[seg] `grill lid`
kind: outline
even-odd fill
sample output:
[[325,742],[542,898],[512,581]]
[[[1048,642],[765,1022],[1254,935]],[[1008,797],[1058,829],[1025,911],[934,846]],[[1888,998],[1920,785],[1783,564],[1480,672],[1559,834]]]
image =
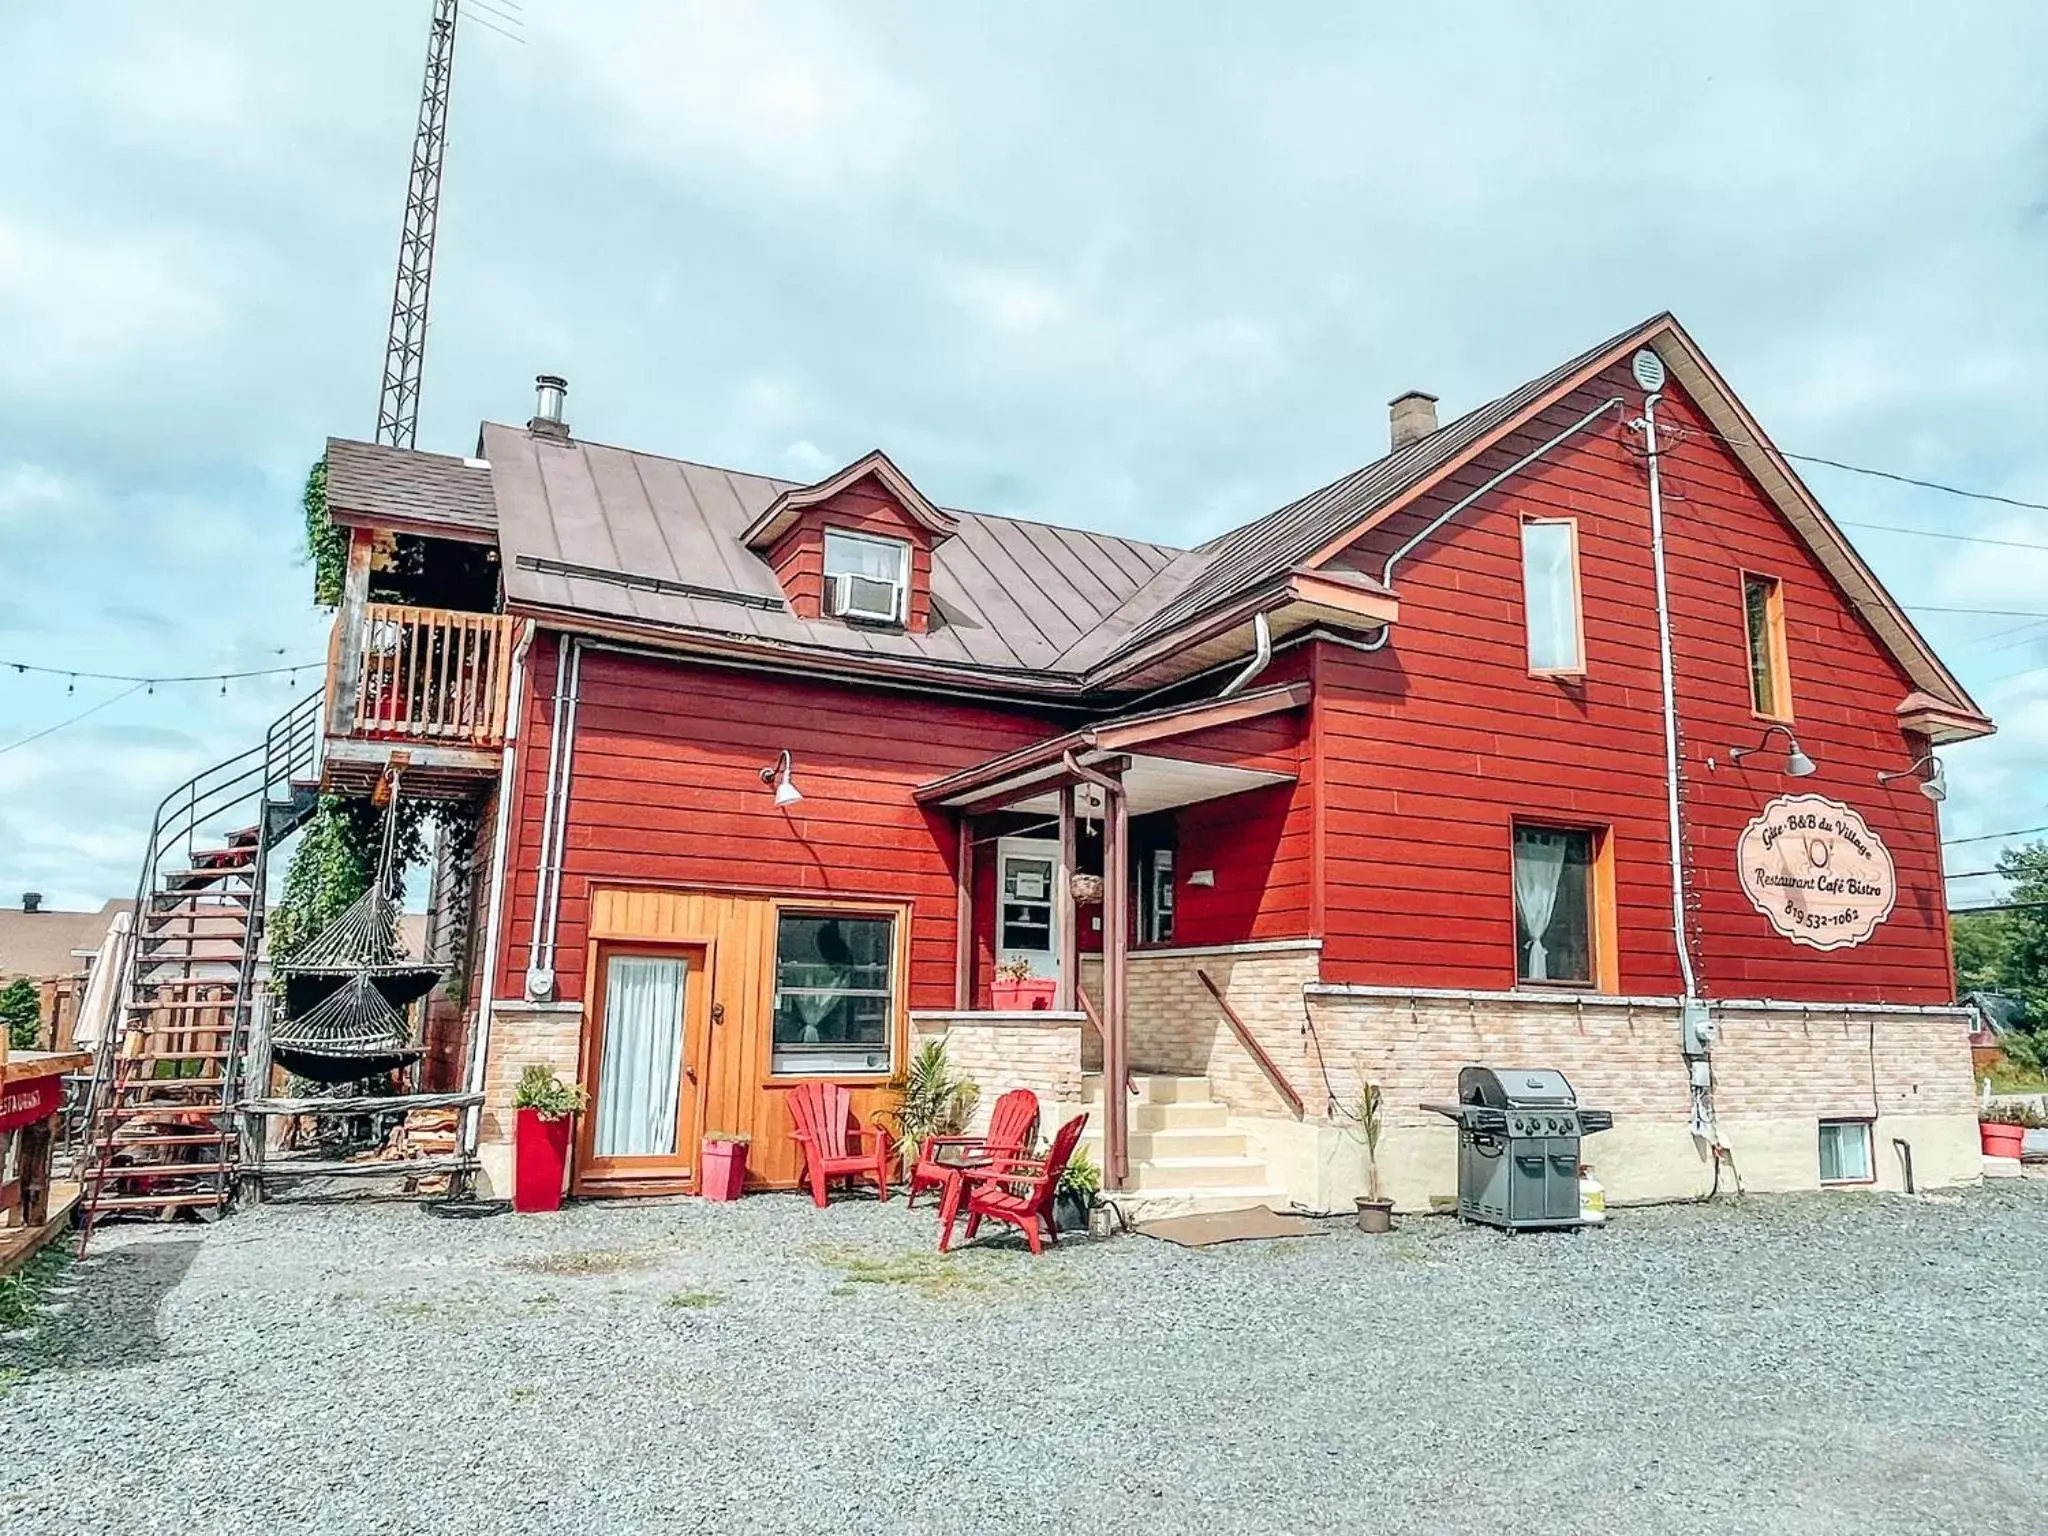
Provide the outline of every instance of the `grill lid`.
[[1482,1066],[1466,1066],[1459,1073],[1458,1096],[1461,1103],[1485,1105],[1498,1108],[1543,1108],[1570,1109],[1576,1107],[1576,1094],[1563,1074],[1553,1069],[1529,1068],[1490,1068]]

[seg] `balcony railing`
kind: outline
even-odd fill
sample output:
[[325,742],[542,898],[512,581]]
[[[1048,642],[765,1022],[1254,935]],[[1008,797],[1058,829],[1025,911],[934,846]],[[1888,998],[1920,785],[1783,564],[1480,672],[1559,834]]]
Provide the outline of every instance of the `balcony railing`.
[[496,748],[504,742],[516,621],[506,616],[370,603],[363,605],[361,627],[352,647],[347,636],[337,635],[335,727],[339,734],[370,739],[433,743],[463,747]]

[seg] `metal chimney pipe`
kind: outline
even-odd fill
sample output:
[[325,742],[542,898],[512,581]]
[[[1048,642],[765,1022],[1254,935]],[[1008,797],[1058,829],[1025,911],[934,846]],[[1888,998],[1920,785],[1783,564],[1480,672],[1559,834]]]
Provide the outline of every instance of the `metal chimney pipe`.
[[529,431],[536,435],[566,442],[569,438],[569,429],[564,417],[564,411],[567,383],[562,377],[550,374],[536,375],[537,406],[535,414],[528,424]]

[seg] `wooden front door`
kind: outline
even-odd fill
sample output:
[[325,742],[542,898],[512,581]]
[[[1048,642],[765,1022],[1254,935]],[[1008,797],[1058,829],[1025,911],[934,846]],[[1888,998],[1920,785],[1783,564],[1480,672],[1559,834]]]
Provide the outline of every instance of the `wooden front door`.
[[697,1188],[703,1089],[708,1049],[709,972],[707,946],[598,945],[594,997],[586,1018],[581,1081],[590,1101],[579,1122],[576,1194],[688,1192]]

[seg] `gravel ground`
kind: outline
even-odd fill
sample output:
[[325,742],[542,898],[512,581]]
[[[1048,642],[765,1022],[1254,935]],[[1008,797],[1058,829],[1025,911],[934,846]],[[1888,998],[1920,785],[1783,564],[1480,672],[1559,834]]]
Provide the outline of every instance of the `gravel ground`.
[[1188,1251],[1135,1237],[1069,1246],[1039,1262],[1005,1241],[938,1258],[928,1212],[850,1200],[820,1214],[798,1197],[571,1208],[556,1216],[444,1222],[404,1205],[270,1206],[209,1227],[111,1229],[48,1295],[56,1310],[0,1343],[0,1529],[9,1532],[439,1532],[1098,1531],[1148,1519],[1156,1531],[2040,1532],[2048,1529],[2048,1185],[2030,1181],[1930,1199],[1818,1195],[1619,1213],[1605,1232],[1509,1238],[1431,1217],[1374,1240],[1342,1228],[1313,1239]]

